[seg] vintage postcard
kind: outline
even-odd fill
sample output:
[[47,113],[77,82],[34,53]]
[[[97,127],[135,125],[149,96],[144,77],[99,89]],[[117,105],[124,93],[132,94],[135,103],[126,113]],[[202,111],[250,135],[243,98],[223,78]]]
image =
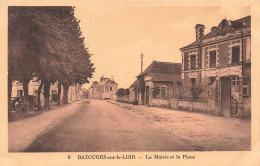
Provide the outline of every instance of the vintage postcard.
[[37,1],[13,1],[2,1],[1,12],[1,100],[0,165],[126,165],[258,165],[260,161],[259,126],[260,115],[258,109],[259,83],[258,72],[260,23],[259,1],[176,1],[66,1]]

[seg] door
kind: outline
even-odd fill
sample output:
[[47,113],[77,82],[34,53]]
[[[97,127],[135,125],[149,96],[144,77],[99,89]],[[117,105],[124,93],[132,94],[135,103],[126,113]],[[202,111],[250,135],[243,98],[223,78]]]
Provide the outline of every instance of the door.
[[145,96],[146,98],[146,104],[149,104],[149,86],[146,86],[145,90],[146,94]]
[[221,111],[224,116],[230,116],[231,102],[231,81],[230,77],[225,77],[221,78]]

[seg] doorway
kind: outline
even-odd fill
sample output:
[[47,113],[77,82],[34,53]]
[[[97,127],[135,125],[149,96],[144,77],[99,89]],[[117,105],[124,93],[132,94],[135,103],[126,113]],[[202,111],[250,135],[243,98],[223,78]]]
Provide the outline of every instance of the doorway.
[[144,103],[149,104],[149,86],[146,86],[145,90],[146,94],[146,96],[145,94],[146,100],[145,99],[146,102]]
[[231,104],[231,81],[230,77],[222,77],[221,80],[221,111],[224,116],[230,116]]

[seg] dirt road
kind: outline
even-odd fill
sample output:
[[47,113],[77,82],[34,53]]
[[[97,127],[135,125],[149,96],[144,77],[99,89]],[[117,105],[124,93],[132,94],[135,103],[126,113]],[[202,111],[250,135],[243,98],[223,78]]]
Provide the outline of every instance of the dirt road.
[[[225,117],[216,117],[207,115],[177,111],[172,111],[164,109],[141,106],[136,108],[143,108],[143,110],[137,110],[133,108],[127,109],[104,101],[96,100],[92,100],[90,104],[81,105],[78,109],[77,113],[50,131],[36,139],[25,151],[30,152],[107,152],[140,151],[187,151],[210,150],[250,150],[250,122],[242,122],[235,119],[227,119],[221,120]],[[237,131],[229,132],[226,130],[233,130],[232,127],[238,125],[243,126],[244,123],[246,127],[240,127],[242,133],[239,135]],[[222,126],[230,123],[230,120],[233,126]],[[245,131],[249,126],[249,136]],[[221,126],[226,128],[221,131]],[[216,126],[215,130],[212,126]]]
[[163,131],[147,122],[131,116],[131,112],[128,110],[106,102],[93,99],[89,105],[83,105],[78,109],[82,109],[74,116],[48,133],[38,138],[34,142],[26,151],[44,151],[79,152],[83,152],[87,151],[91,152],[120,151],[173,151],[188,150],[189,148],[181,139],[173,139],[167,136]]

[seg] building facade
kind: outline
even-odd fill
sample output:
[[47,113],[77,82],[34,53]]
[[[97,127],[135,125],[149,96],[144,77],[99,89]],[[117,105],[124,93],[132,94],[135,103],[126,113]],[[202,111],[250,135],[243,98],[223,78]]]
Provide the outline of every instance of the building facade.
[[[70,86],[68,92],[68,101],[71,102],[76,101],[82,99],[82,94],[81,85],[77,84],[77,85]],[[40,82],[38,81],[31,80],[28,86],[28,90],[29,100],[31,102],[36,102],[37,100],[36,101],[39,85],[40,87]],[[13,81],[12,85],[12,89],[11,98],[24,97],[23,84],[18,82],[19,81]],[[50,103],[53,104],[57,103],[58,91],[58,84],[56,83],[50,85]],[[44,97],[43,95],[44,87],[42,87],[42,91],[40,96],[42,107],[44,104]],[[61,85],[61,95],[60,97],[62,102],[63,94],[63,88]]]
[[[130,87],[130,101],[133,100],[137,100],[139,105],[140,104],[144,104],[152,106],[168,106],[169,104],[169,99],[174,98],[178,98],[179,94],[179,89],[181,81],[181,63],[162,62],[154,61],[145,69],[146,70],[139,75],[138,74],[138,78]],[[140,89],[137,93],[133,90],[138,90],[136,89]],[[136,86],[139,88],[134,88]]]
[[188,87],[192,86],[201,88],[203,91],[198,97],[207,101],[208,109],[212,111],[216,114],[225,116],[242,117],[246,118],[251,116],[251,16],[248,16],[234,21],[224,19],[219,23],[218,27],[212,27],[210,32],[208,34],[204,35],[205,26],[201,24],[197,24],[195,28],[196,34],[196,41],[180,49],[182,53],[182,65],[181,78],[183,87]]
[[89,97],[93,99],[99,99],[101,100],[110,99],[108,100],[113,99],[115,98],[118,87],[118,84],[114,81],[113,76],[110,80],[110,78],[106,78],[102,76],[101,78],[100,76],[100,82],[94,81],[89,89],[88,88],[89,93]]

